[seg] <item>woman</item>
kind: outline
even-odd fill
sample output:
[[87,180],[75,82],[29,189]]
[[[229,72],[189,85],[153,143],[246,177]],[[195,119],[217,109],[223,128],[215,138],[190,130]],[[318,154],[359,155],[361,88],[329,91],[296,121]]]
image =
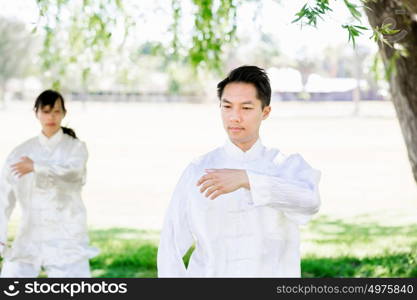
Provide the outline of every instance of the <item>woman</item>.
[[[73,130],[60,125],[66,113],[64,99],[57,91],[47,90],[39,94],[34,106],[34,110],[42,128],[40,135],[30,139],[14,149],[7,159],[0,177],[0,253],[4,259],[0,277],[37,277],[42,267],[49,277],[90,277],[89,258],[97,256],[98,250],[89,246],[86,221],[86,212],[81,197],[81,189],[85,182],[88,153],[85,143],[79,140]],[[6,246],[8,220],[16,202],[20,204],[22,211],[19,229],[15,240],[11,248]]]

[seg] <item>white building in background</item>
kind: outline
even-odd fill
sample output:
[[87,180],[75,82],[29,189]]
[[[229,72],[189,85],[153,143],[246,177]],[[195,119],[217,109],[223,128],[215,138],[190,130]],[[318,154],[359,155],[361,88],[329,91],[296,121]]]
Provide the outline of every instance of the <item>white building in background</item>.
[[[357,86],[357,80],[354,78],[333,78],[323,77],[318,74],[312,73],[308,78],[306,86],[306,92],[311,93],[320,93],[343,92],[348,92],[354,90]],[[366,88],[366,81],[361,79],[360,83],[362,88]]]
[[[367,81],[363,79],[358,82],[356,78],[336,78],[325,77],[314,73],[309,75],[304,91],[309,95],[311,100],[352,100],[354,91],[359,85],[362,92],[370,90]],[[299,97],[303,91],[301,72],[293,68],[277,68],[273,67],[266,70],[270,78],[273,96],[273,100],[300,100]]]
[[270,79],[272,92],[274,93],[278,92],[292,92],[297,93],[302,91],[302,79],[301,75],[299,71],[293,68],[277,68],[273,67],[266,70]]
[[[357,80],[354,78],[334,78],[324,77],[318,74],[313,73],[308,78],[306,85],[306,92],[311,93],[341,92],[351,91],[357,87]],[[278,68],[272,67],[267,70],[271,83],[272,92],[302,92],[303,90],[301,73],[297,70],[293,68]],[[362,80],[360,83],[366,85],[366,81]]]

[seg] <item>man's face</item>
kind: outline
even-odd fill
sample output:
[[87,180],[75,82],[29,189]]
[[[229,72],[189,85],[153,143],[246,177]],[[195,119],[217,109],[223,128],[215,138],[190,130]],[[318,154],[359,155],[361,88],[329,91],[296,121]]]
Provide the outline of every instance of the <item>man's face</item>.
[[249,149],[255,143],[259,136],[259,130],[261,122],[268,117],[271,107],[267,106],[262,109],[262,102],[256,97],[257,92],[255,86],[249,83],[234,82],[226,85],[221,98],[221,114],[224,127],[231,141],[245,151]]
[[65,115],[62,106],[61,101],[58,99],[52,108],[49,105],[39,109],[37,113],[37,117],[41,123],[42,129],[45,135],[50,136],[57,132],[61,128],[61,123]]

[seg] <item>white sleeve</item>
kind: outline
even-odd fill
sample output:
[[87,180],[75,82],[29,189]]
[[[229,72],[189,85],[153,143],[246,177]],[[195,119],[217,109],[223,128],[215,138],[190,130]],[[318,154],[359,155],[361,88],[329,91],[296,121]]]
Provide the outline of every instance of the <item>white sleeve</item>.
[[34,168],[35,184],[38,188],[47,189],[57,185],[68,183],[74,183],[79,182],[83,184],[85,183],[86,167],[88,156],[87,148],[84,142],[79,141],[79,142],[70,153],[69,157],[66,162],[48,161],[34,161]]
[[[15,206],[16,202],[15,194],[14,193],[10,179],[12,175],[11,172],[10,165],[11,163],[9,158],[2,169],[0,176],[0,242],[6,244],[7,240],[7,236],[8,222],[11,214]],[[0,254],[2,254],[4,246],[0,244]]]
[[192,174],[192,165],[189,165],[183,173],[174,191],[165,218],[163,228],[161,234],[157,257],[157,261],[158,277],[186,277],[186,269],[182,258],[192,245],[194,241],[189,223],[188,208],[187,201],[189,186],[191,184]]
[[309,166],[299,154],[289,156],[285,162],[286,166],[283,168],[283,172],[278,176],[270,176],[250,171],[247,171],[250,187],[251,200],[255,206],[268,206],[280,210],[290,219],[300,224],[305,224],[314,214],[318,212],[320,205],[320,198],[318,189],[318,185],[321,175],[320,171],[314,169]]

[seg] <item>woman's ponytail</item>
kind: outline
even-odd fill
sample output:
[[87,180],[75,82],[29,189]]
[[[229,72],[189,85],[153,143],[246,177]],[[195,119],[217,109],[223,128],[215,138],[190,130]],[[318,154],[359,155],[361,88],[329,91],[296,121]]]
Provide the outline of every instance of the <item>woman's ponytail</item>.
[[66,134],[74,138],[75,139],[77,139],[77,137],[74,130],[73,129],[61,126],[62,129],[64,134]]

